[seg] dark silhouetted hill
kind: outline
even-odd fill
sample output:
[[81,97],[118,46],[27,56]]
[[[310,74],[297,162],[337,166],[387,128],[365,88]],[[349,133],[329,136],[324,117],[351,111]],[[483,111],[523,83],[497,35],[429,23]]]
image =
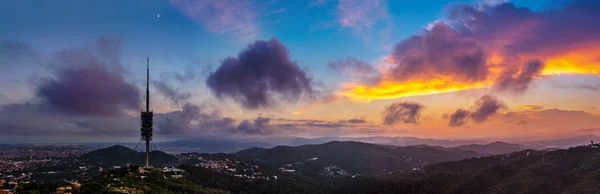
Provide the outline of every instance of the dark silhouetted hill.
[[564,150],[546,151],[525,150],[514,153],[468,159],[459,161],[443,162],[426,167],[425,173],[415,174],[411,177],[387,176],[383,177],[365,176],[349,179],[335,192],[342,193],[450,193],[454,194],[471,193],[507,194],[520,193],[560,193],[564,194],[595,193],[600,193],[600,147],[588,146],[580,146]]
[[470,151],[449,148],[425,146],[413,146],[403,147],[373,144],[357,142],[346,142],[335,141],[318,145],[305,145],[296,147],[282,146],[278,146],[270,149],[258,148],[252,148],[235,153],[235,156],[248,160],[253,160],[263,164],[275,167],[283,167],[295,169],[302,169],[314,172],[321,172],[325,167],[334,165],[350,173],[375,173],[405,171],[410,171],[414,168],[419,168],[429,164],[446,161],[459,160],[476,156],[480,156],[480,154]]
[[[126,163],[129,163],[133,165],[145,165],[145,152],[138,152],[134,150],[124,146],[118,145],[113,146],[109,147],[88,152],[79,157],[83,161],[89,164],[96,164],[102,166],[122,165]],[[177,163],[178,159],[174,156],[161,151],[155,151],[150,151],[150,157],[151,165],[159,166],[172,165]]]

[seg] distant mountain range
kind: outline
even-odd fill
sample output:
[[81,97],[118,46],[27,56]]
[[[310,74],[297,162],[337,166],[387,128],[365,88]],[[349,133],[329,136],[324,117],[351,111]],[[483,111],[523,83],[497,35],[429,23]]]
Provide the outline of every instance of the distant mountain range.
[[281,167],[295,169],[301,169],[315,172],[319,172],[328,167],[335,167],[353,174],[356,173],[379,173],[403,171],[411,171],[415,168],[421,168],[426,165],[434,163],[464,159],[472,157],[481,156],[481,154],[473,151],[450,148],[426,146],[426,145],[405,147],[345,141],[347,142],[334,141],[328,143],[316,145],[306,145],[294,147],[286,146],[278,146],[274,148],[267,149],[263,148],[253,148],[241,151],[234,154],[236,156],[248,160],[253,160],[259,163],[276,167]]
[[449,140],[427,139],[412,137],[385,137],[381,136],[369,137],[330,137],[312,138],[290,137],[254,138],[242,138],[211,136],[197,137],[177,140],[169,142],[164,142],[156,143],[161,150],[171,153],[184,153],[188,152],[211,153],[233,153],[242,150],[254,147],[265,148],[272,148],[278,146],[290,146],[313,145],[321,144],[333,141],[350,141],[361,142],[385,145],[402,146],[414,146],[418,145],[439,146],[449,148],[456,148],[465,150],[469,150],[484,154],[495,154],[508,153],[525,149],[567,148],[578,145],[587,144],[592,140],[600,141],[600,137],[593,135],[585,135],[560,139],[533,141],[509,142],[488,142],[477,140]]
[[537,147],[520,145],[518,144],[513,144],[502,142],[491,142],[493,143],[485,144],[472,144],[462,145],[454,147],[454,148],[464,150],[468,150],[483,154],[493,155],[500,154],[509,153],[523,150],[528,149],[540,149]]

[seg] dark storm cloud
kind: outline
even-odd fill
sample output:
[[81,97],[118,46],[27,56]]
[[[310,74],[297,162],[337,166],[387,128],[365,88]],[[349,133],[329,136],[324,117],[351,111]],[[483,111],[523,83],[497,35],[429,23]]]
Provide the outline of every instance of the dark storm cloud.
[[461,109],[457,109],[454,113],[449,116],[450,120],[449,122],[449,126],[455,127],[465,125],[468,120],[470,113],[468,110]]
[[290,59],[288,50],[277,38],[273,38],[267,41],[257,41],[251,44],[236,57],[230,57],[223,60],[215,72],[210,73],[206,81],[207,85],[213,93],[219,98],[229,98],[233,99],[247,109],[253,109],[270,107],[275,105],[277,100],[284,100],[290,102],[295,102],[304,95],[309,95],[313,93],[312,79],[308,76],[306,72],[300,68],[296,62]]
[[486,80],[488,73],[485,55],[482,48],[475,41],[462,37],[460,33],[456,31],[450,26],[442,22],[437,22],[432,25],[431,29],[424,31],[421,35],[417,35],[404,40],[396,45],[390,57],[396,66],[391,69],[391,76],[397,80],[421,79],[437,75],[456,75],[455,79],[460,79],[460,81],[473,81]]
[[496,97],[488,95],[485,95],[475,102],[475,105],[470,115],[471,119],[475,122],[478,123],[482,122],[486,120],[491,116],[497,113],[502,109],[505,109],[506,107],[503,102],[496,98]]
[[353,75],[368,76],[372,76],[378,74],[378,71],[375,69],[368,63],[359,59],[358,59],[351,57],[346,58],[348,59],[331,62],[327,65],[330,69],[343,72],[347,74]]
[[524,92],[528,87],[535,77],[540,75],[543,68],[543,64],[539,60],[535,60],[527,63],[521,70],[513,69],[507,71],[501,76],[497,82],[497,89],[501,91],[510,90],[516,92]]
[[424,107],[422,104],[414,102],[396,102],[385,107],[381,114],[383,118],[383,123],[387,125],[391,125],[399,122],[407,124],[417,124],[421,112]]
[[169,99],[175,104],[179,104],[186,101],[190,98],[191,98],[191,93],[187,92],[183,92],[179,91],[165,81],[164,80],[162,81],[154,81],[152,82],[157,91]]

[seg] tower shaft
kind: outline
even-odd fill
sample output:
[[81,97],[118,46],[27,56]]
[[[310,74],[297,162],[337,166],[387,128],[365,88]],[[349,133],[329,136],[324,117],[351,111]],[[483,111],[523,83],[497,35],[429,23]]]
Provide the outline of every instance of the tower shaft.
[[146,151],[145,166],[146,168],[149,167],[149,157],[150,141],[148,140],[146,140]]

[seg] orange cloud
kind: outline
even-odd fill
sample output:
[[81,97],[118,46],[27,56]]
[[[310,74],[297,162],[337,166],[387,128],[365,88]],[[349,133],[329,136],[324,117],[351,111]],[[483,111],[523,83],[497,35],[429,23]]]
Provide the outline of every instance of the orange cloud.
[[[387,68],[378,69],[380,77],[376,83],[369,83],[365,81],[353,81],[343,84],[337,94],[357,101],[367,102],[377,99],[391,99],[483,88],[492,88],[498,91],[509,91],[519,93],[526,91],[530,83],[537,78],[561,74],[591,74],[600,75],[600,45],[600,27],[586,25],[594,22],[594,18],[586,18],[582,16],[599,16],[597,12],[600,8],[582,9],[583,5],[576,1],[567,1],[562,9],[536,12],[507,3],[480,8],[463,5],[452,8],[446,22],[435,22],[421,32],[398,43],[393,50],[384,61],[388,64]],[[567,22],[568,17],[582,22],[576,23]]]

